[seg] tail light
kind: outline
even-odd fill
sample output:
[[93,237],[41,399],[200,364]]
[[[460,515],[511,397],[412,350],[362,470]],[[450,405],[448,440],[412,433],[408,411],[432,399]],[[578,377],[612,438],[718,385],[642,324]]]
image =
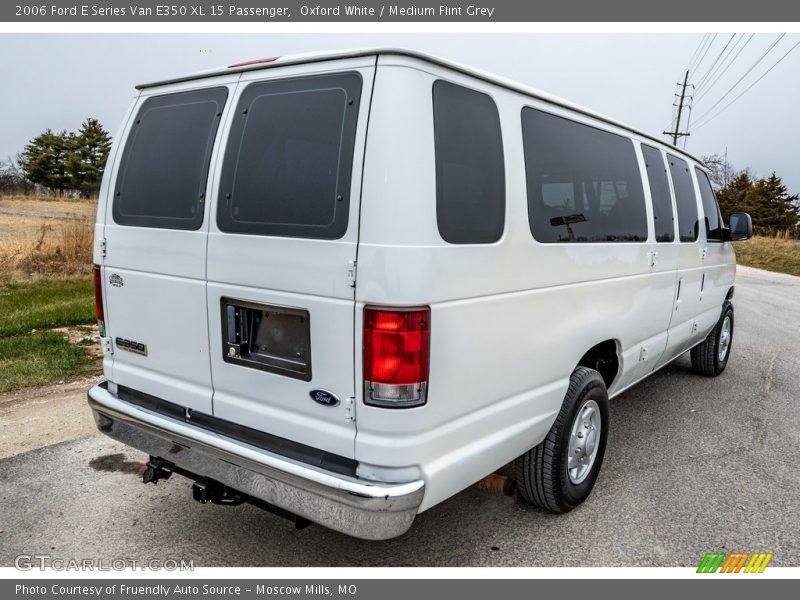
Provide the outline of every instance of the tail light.
[[381,308],[367,307],[364,311],[364,379],[365,403],[376,406],[402,408],[424,405],[426,401],[429,370],[430,326],[430,308]]
[[93,274],[94,290],[96,315],[100,336],[105,338],[104,310],[103,305],[102,283],[101,268],[99,265],[94,265],[93,270]]

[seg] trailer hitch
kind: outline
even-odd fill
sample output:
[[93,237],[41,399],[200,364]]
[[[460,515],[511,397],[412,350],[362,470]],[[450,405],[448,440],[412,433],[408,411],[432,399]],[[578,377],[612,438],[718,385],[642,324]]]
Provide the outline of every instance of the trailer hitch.
[[159,480],[166,480],[170,478],[174,471],[174,465],[160,458],[151,456],[142,475],[142,480],[144,484],[150,483],[157,484]]

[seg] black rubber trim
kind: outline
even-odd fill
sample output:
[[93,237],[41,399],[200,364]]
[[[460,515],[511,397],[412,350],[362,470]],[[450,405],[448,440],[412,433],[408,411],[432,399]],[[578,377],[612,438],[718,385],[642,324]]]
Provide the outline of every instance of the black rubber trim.
[[193,410],[188,418],[186,408],[179,405],[145,393],[122,386],[118,386],[117,397],[121,400],[152,411],[166,417],[237,440],[282,456],[335,473],[354,477],[356,473],[357,461],[235,423]]

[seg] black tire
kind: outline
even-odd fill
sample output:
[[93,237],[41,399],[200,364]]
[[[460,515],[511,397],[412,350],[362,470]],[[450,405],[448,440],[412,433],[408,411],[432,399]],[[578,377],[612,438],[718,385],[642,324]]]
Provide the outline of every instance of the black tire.
[[[581,504],[589,496],[601,467],[607,439],[609,421],[608,412],[608,396],[604,380],[597,371],[584,367],[578,367],[572,374],[569,387],[559,414],[544,441],[518,458],[515,463],[515,477],[520,497],[528,503],[555,513],[568,512]],[[588,473],[580,483],[573,483],[567,469],[571,433],[574,421],[589,400],[593,400],[599,408],[600,424],[600,434],[595,458]]]
[[[731,304],[725,303],[719,321],[703,342],[691,349],[691,363],[693,371],[698,374],[711,377],[719,376],[725,369],[731,352],[734,328],[734,312]],[[729,318],[729,329],[727,345],[722,359],[720,359],[720,347],[723,335],[723,329],[726,318]]]

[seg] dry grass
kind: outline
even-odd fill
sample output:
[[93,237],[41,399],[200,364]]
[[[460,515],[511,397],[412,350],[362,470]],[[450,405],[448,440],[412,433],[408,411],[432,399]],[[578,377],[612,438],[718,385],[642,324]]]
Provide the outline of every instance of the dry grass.
[[738,263],[744,265],[793,275],[800,276],[800,240],[786,239],[778,237],[756,236],[747,241],[737,242],[734,246]]
[[91,270],[93,245],[94,214],[97,206],[94,201],[5,196],[0,199],[0,272],[30,274],[39,274],[51,276],[71,276],[88,274]]

